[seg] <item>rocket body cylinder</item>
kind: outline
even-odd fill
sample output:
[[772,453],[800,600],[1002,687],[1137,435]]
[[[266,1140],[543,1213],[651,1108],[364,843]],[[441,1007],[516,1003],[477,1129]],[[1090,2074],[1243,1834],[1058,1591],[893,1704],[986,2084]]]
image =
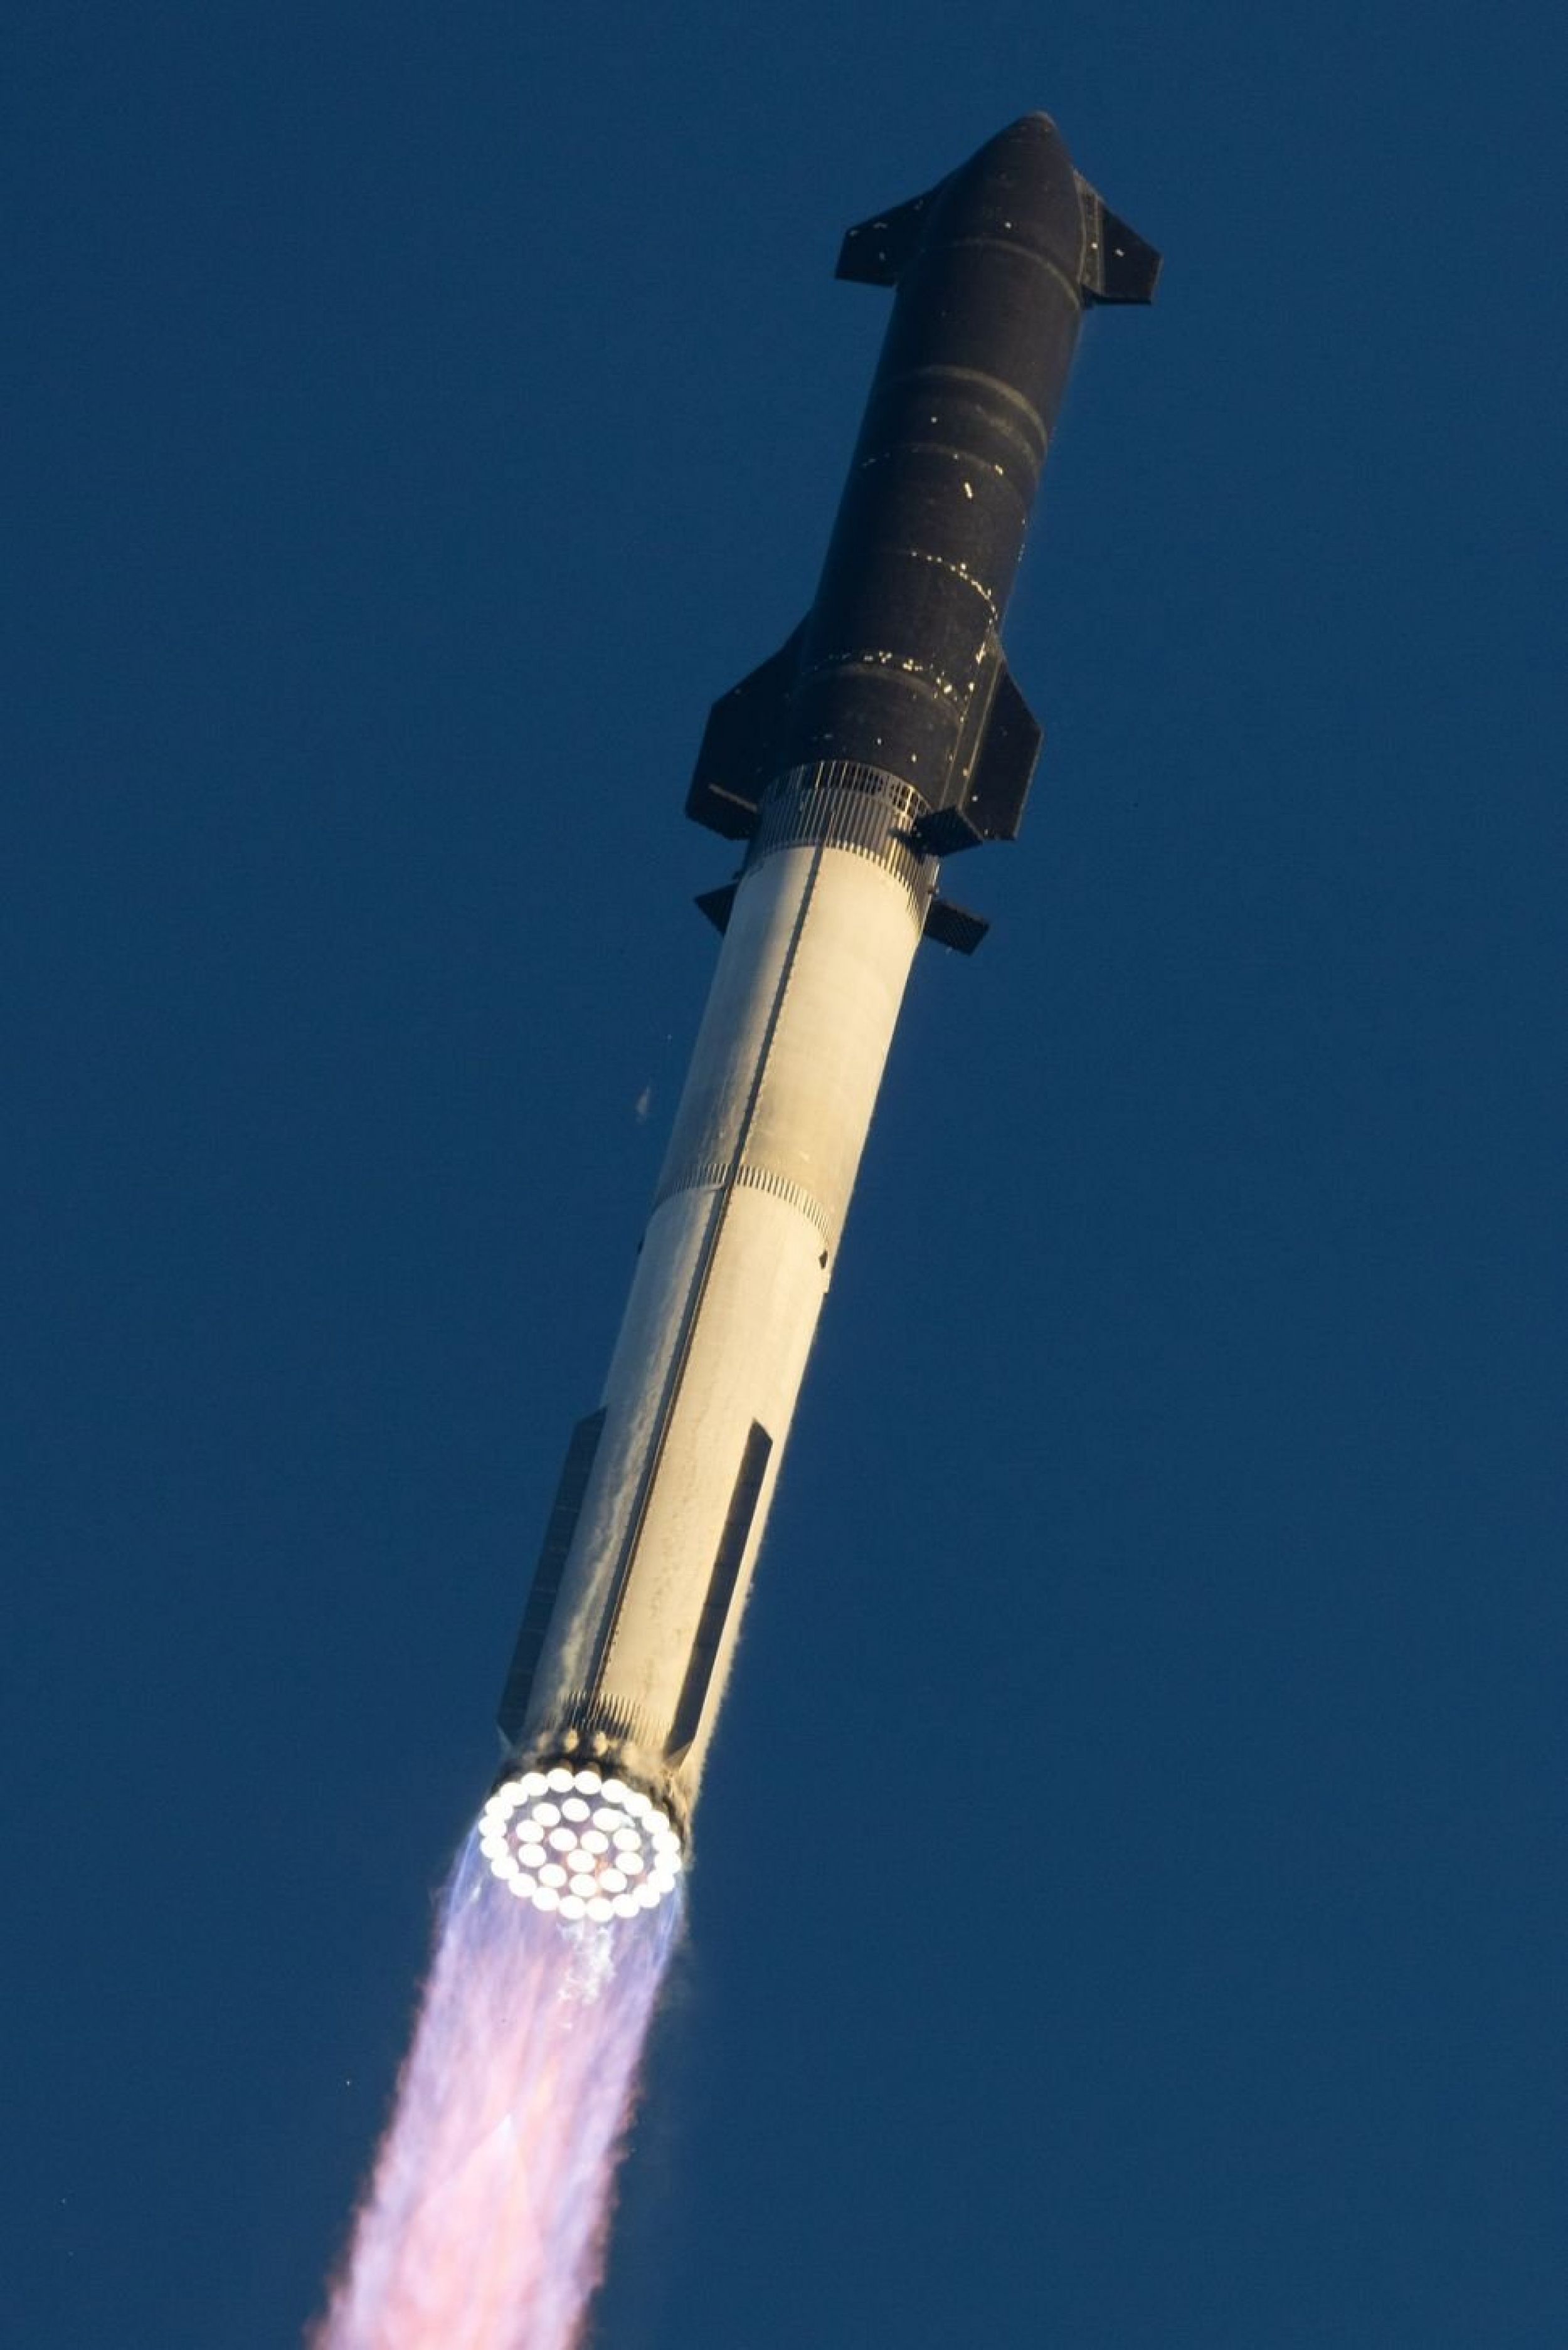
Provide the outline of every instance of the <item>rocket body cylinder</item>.
[[739,885],[614,1355],[549,1626],[514,1734],[525,1755],[610,1754],[619,1773],[657,1789],[685,1824],[729,1665],[747,1586],[921,927],[929,889],[920,860],[898,836],[909,795],[857,790],[853,783],[822,787],[863,837],[882,828],[882,854],[825,837],[763,844]]
[[839,274],[898,286],[895,310],[815,602],[781,652],[713,707],[687,806],[696,819],[748,846],[738,879],[700,901],[725,936],[600,1405],[573,1436],[500,1712],[509,1772],[586,1775],[644,1791],[684,1837],[787,1435],[914,955],[922,935],[971,949],[985,925],[936,895],[940,858],[1016,830],[1040,736],[1005,668],[997,631],[1085,303],[1148,298],[1158,261],[1079,180],[1052,124],[1034,115],[1003,132],[934,192],[848,233]]

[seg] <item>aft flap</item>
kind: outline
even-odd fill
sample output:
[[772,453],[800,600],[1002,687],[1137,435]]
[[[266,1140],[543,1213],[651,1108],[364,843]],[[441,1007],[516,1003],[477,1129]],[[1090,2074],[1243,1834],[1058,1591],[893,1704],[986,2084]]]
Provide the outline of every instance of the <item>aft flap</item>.
[[883,286],[894,286],[920,242],[926,217],[942,182],[936,187],[846,232],[835,274],[838,279]]
[[1000,664],[981,743],[963,804],[965,814],[983,840],[1009,840],[1016,838],[1043,740],[1042,730],[1002,659]]
[[958,773],[961,780],[952,800],[922,816],[914,829],[925,852],[945,857],[986,842],[1016,838],[1042,741],[1042,730],[1012,679],[999,639],[992,631],[985,647],[985,664],[967,717]]
[[805,625],[803,621],[780,650],[711,706],[685,806],[688,816],[729,838],[747,838],[754,829],[760,798],[777,766],[776,749],[796,671]]

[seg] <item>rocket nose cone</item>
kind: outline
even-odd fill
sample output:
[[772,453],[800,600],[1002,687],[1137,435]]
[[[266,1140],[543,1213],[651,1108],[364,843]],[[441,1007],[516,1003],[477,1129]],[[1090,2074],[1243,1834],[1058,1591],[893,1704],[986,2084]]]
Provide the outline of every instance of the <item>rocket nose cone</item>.
[[1082,241],[1082,219],[1074,165],[1062,136],[1050,116],[1037,110],[1021,117],[988,140],[955,177],[944,212],[943,229],[965,237],[999,238],[1029,244],[1076,273]]
[[1037,176],[1056,168],[1072,172],[1072,156],[1051,115],[1033,113],[1021,116],[986,141],[966,166],[966,171],[990,174],[993,172],[1019,172],[1026,176]]

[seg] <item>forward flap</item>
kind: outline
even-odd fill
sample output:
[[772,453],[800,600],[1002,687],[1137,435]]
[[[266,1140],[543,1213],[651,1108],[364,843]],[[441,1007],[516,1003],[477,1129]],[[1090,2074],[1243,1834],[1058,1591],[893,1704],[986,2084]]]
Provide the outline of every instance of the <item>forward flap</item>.
[[1100,195],[1076,174],[1085,226],[1084,251],[1080,282],[1085,299],[1091,304],[1147,304],[1152,301],[1162,263],[1162,255],[1106,206]]
[[840,280],[893,287],[919,244],[924,229],[925,218],[942,182],[937,187],[849,229],[844,237],[835,274]]

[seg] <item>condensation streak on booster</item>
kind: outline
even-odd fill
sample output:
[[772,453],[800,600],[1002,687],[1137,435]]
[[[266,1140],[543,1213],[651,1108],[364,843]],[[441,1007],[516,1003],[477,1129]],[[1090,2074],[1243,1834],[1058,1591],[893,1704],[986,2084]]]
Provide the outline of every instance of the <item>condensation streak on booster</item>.
[[[563,1840],[549,1907],[588,1915],[608,1869],[635,1898],[639,1880],[615,1866],[633,1829],[592,1830],[599,1813],[682,1846],[757,1550],[914,954],[922,936],[971,952],[986,924],[937,891],[941,859],[1018,832],[1041,734],[1005,664],[999,631],[1085,307],[1150,299],[1159,261],[1079,177],[1052,121],[1037,113],[1012,124],[932,191],[847,233],[837,275],[897,290],[890,324],[815,602],[783,649],[712,708],[687,803],[691,817],[745,847],[738,878],[698,901],[724,937],[600,1407],[573,1434],[500,1711],[506,1761],[491,1824],[498,1866],[528,1891],[552,1832]],[[575,1846],[547,1814],[578,1808]]]

